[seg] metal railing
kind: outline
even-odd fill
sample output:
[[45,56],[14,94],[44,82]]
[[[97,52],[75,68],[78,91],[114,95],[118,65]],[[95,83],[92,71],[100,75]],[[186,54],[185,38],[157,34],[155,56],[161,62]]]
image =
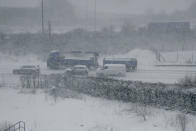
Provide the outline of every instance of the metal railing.
[[2,130],[5,131],[25,131],[26,127],[25,129],[25,122],[24,121],[20,121],[10,126],[6,129]]

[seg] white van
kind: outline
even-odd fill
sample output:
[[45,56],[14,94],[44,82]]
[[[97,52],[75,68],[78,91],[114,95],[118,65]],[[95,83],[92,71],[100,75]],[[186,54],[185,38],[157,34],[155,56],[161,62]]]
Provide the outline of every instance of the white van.
[[98,69],[96,72],[96,76],[99,77],[115,76],[120,77],[124,77],[126,74],[126,66],[123,64],[105,64],[103,67],[103,68]]

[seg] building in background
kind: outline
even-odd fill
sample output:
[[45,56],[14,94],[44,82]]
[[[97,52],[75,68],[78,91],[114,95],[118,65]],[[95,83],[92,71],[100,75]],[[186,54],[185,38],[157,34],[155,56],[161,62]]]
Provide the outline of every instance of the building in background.
[[153,33],[178,33],[176,34],[181,33],[179,34],[183,33],[184,35],[184,33],[188,34],[187,33],[189,34],[191,31],[191,29],[190,22],[152,22],[154,23],[149,23],[147,27],[148,32]]

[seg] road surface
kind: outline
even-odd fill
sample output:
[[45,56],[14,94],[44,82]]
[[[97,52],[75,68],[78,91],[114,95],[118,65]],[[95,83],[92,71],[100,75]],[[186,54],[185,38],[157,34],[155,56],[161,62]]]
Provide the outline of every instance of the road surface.
[[[126,77],[120,77],[116,79],[131,80],[138,81],[151,82],[155,82],[172,83],[176,83],[186,76],[194,76],[196,73],[196,67],[165,67],[147,66],[142,66],[140,65],[136,71],[132,72],[128,72],[126,75]],[[65,72],[62,70],[51,70],[47,68],[45,63],[44,62],[40,62],[38,63],[19,63],[15,64],[11,63],[5,63],[0,65],[0,77],[1,81],[5,81],[8,77],[8,79],[10,78],[14,79],[16,77],[10,77],[14,68],[18,68],[22,65],[27,64],[40,65],[41,71],[42,74],[61,73]],[[92,71],[88,74],[90,74],[90,76],[95,76],[95,71]]]

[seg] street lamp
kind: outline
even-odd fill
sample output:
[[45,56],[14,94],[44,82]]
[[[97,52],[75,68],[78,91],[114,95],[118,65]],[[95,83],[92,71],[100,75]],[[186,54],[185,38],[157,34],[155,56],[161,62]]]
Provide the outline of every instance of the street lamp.
[[88,15],[89,7],[89,0],[86,0],[86,30],[88,30],[89,18],[89,13]]

